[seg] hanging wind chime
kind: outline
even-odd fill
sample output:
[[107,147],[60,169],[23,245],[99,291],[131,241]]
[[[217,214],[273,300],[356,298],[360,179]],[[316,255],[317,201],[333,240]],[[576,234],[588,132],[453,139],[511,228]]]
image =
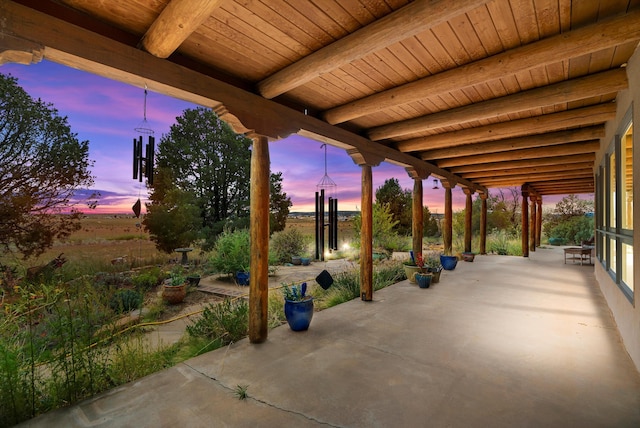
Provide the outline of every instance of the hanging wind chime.
[[[338,240],[338,210],[337,187],[336,183],[328,176],[327,169],[327,145],[322,143],[321,148],[325,148],[324,159],[324,175],[316,186],[317,190],[315,194],[315,240],[316,244],[315,253],[315,258],[324,262],[325,231],[325,227],[328,226],[328,251],[337,250]],[[329,193],[328,204],[328,222],[325,222],[325,193]]]
[[[155,146],[154,131],[149,127],[146,116],[147,92],[147,87],[145,83],[144,100],[143,121],[133,130],[142,135],[133,139],[133,180],[139,179],[140,184],[146,176],[149,185],[153,185],[153,178],[154,158]],[[139,196],[132,209],[136,217],[139,218],[141,213],[141,201]],[[143,135],[148,136],[148,142],[145,147],[145,156],[143,156]]]

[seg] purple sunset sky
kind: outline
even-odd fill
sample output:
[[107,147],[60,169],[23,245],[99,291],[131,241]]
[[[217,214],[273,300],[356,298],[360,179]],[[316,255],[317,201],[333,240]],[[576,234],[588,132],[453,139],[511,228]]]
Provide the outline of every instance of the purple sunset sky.
[[[96,179],[92,191],[99,191],[101,196],[97,212],[108,213],[131,213],[131,207],[139,196],[144,203],[147,199],[147,187],[132,179],[131,162],[132,139],[138,134],[133,129],[140,126],[143,119],[144,89],[132,86],[47,61],[31,65],[7,64],[0,66],[0,73],[16,77],[20,85],[34,98],[53,104],[61,116],[66,116],[73,132],[78,134],[79,140],[89,140],[90,158],[95,161],[92,172]],[[291,211],[313,211],[316,185],[324,177],[324,150],[319,142],[295,135],[270,143],[271,171],[283,173],[283,188],[293,203]],[[340,210],[359,210],[361,172],[344,150],[328,145],[327,152],[327,173],[336,184]],[[186,108],[196,108],[194,104],[149,91],[147,98],[147,120],[149,127],[155,131],[156,141],[169,131],[170,127]],[[373,189],[380,187],[386,179],[396,177],[403,188],[412,189],[413,181],[401,167],[386,162],[373,169]],[[444,189],[433,190],[433,179],[424,181],[424,203],[434,213],[443,213]],[[454,211],[464,208],[464,195],[459,187],[453,190]],[[560,198],[547,198],[546,203],[554,203]]]

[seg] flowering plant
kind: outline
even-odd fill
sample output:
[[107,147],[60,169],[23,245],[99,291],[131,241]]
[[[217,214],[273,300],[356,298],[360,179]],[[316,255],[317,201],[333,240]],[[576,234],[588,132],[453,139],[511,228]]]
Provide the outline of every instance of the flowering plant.
[[421,253],[418,253],[416,257],[416,265],[421,268],[423,268],[425,263],[423,257]]

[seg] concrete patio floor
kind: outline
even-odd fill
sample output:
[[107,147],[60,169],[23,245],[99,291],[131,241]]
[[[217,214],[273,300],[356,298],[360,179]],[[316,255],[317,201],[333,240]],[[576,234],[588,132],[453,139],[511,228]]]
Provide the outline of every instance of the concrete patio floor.
[[[456,270],[443,272],[441,282],[423,290],[405,281],[375,293],[373,302],[352,301],[315,314],[309,332],[293,333],[286,325],[270,331],[267,342],[255,346],[244,340],[232,346],[206,354],[64,409],[51,412],[23,424],[32,427],[219,427],[295,427],[317,426],[360,427],[640,427],[640,376],[624,348],[608,308],[594,279],[593,266],[563,263],[562,248],[540,249],[526,257],[477,256],[474,263],[459,262]],[[238,385],[246,386],[248,398],[240,401],[235,394]]]

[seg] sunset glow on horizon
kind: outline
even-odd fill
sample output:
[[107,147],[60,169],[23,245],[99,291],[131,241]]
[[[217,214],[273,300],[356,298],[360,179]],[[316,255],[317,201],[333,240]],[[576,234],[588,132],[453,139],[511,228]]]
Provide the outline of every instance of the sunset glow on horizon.
[[[20,86],[32,97],[54,105],[61,116],[67,116],[71,129],[81,141],[89,140],[89,158],[96,163],[91,170],[96,179],[91,192],[99,192],[101,196],[96,210],[88,210],[80,204],[77,208],[88,213],[101,214],[131,214],[133,205],[139,197],[144,205],[149,200],[146,185],[132,178],[132,140],[139,135],[133,130],[143,122],[144,89],[132,86],[47,61],[31,65],[5,64],[0,67],[0,73],[16,77]],[[291,212],[314,212],[316,186],[324,176],[325,168],[323,143],[293,134],[287,138],[269,143],[272,172],[283,172],[283,190],[292,200]],[[344,149],[327,145],[327,173],[336,184],[340,211],[359,211],[361,204],[361,168],[354,163]],[[155,131],[156,144],[185,109],[198,107],[191,103],[148,91],[146,113],[147,125]],[[373,190],[380,188],[388,178],[396,178],[403,189],[413,189],[413,181],[402,167],[387,163],[373,168]],[[444,213],[444,188],[434,189],[433,178],[423,181],[424,203],[432,213]],[[465,196],[460,188],[453,189],[453,210],[457,211],[464,208]],[[550,203],[551,197],[544,204]]]

